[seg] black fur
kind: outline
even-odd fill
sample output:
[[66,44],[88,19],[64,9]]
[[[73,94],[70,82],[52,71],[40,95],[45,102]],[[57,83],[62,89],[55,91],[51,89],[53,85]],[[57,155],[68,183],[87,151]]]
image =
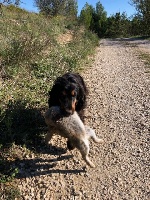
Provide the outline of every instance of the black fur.
[[[86,97],[88,92],[84,81],[82,77],[77,73],[72,73],[68,72],[61,77],[58,77],[55,81],[50,92],[49,93],[49,99],[48,101],[49,107],[54,106],[58,106],[63,107],[64,110],[66,107],[66,113],[68,108],[68,110],[69,110],[73,100],[76,100],[76,104],[75,109],[79,115],[82,115],[83,111],[82,113],[83,110],[86,106]],[[73,90],[75,91],[75,95],[73,96],[71,95],[71,91]],[[64,97],[63,92],[64,90],[66,93],[66,95]],[[66,104],[64,105],[61,104]]]
[[[86,106],[86,99],[88,92],[87,88],[83,79],[78,73],[74,73],[68,72],[62,76],[57,78],[54,83],[54,84],[52,87],[51,91],[49,91],[49,101],[48,99],[49,108],[53,106],[59,106],[62,108],[64,115],[68,115],[73,114],[72,109],[72,105],[74,102],[75,107],[75,110],[79,115],[82,121],[84,122],[84,109]],[[72,150],[74,148],[69,140],[67,142],[67,146],[69,150]],[[74,91],[74,95],[71,94],[72,91]],[[68,110],[72,112],[70,112],[68,114]],[[63,94],[64,92],[65,94],[65,95]]]

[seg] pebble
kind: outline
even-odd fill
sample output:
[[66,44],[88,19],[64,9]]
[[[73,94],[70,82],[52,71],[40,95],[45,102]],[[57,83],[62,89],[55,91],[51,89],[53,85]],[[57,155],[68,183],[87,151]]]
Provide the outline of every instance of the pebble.
[[[91,150],[90,157],[97,167],[94,169],[87,167],[81,157],[80,153],[76,150],[66,152],[65,156],[73,155],[73,158],[66,159],[60,156],[60,158],[50,150],[42,154],[27,154],[26,157],[30,164],[27,169],[26,164],[23,159],[18,166],[21,174],[18,178],[17,184],[21,194],[22,199],[29,200],[39,200],[43,199],[48,200],[58,199],[91,200],[91,199],[102,200],[110,199],[112,200],[121,199],[128,200],[137,199],[148,200],[148,191],[149,179],[148,160],[149,156],[148,147],[148,124],[150,124],[148,119],[149,101],[149,87],[148,74],[143,72],[145,72],[144,63],[139,59],[136,47],[131,47],[118,39],[114,40],[102,39],[98,48],[93,65],[88,69],[83,72],[83,76],[88,86],[90,92],[86,112],[88,117],[85,118],[87,124],[94,128],[98,137],[104,139],[104,144],[96,144],[91,141],[90,144]],[[66,140],[57,136],[52,139],[52,144],[57,147],[58,145],[62,148],[66,148]],[[43,145],[41,149],[47,148]],[[44,167],[50,165],[52,167]],[[40,166],[38,160],[40,160]]]

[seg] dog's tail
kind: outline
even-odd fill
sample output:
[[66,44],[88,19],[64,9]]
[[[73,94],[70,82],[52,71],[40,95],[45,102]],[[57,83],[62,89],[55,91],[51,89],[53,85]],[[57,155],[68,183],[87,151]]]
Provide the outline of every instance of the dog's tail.
[[88,126],[85,126],[86,133],[88,137],[88,138],[92,138],[92,140],[96,143],[103,143],[103,139],[101,139],[97,138],[97,137],[94,130]]

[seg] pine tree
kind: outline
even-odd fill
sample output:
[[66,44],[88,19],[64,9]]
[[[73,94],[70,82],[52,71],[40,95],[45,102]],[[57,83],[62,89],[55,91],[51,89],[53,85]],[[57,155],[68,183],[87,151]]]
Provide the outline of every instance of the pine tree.
[[143,34],[150,34],[150,0],[131,0],[131,4],[134,5],[137,11],[137,16],[141,22],[141,27],[143,31]]
[[71,15],[75,16],[76,15],[77,17],[77,1],[75,0],[35,0],[35,3],[38,8],[40,11],[41,12],[45,13],[45,14],[53,16],[62,15],[66,16]]

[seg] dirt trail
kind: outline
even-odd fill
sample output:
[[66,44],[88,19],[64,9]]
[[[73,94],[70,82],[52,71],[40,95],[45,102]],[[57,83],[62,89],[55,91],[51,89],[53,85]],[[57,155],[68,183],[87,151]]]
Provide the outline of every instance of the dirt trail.
[[[92,200],[146,200],[150,199],[149,176],[149,142],[148,133],[150,121],[149,120],[149,80],[148,75],[145,71],[144,64],[138,57],[135,52],[135,47],[124,44],[127,42],[116,40],[102,40],[96,54],[95,61],[91,67],[83,73],[86,82],[90,92],[88,100],[88,106],[86,110],[86,123],[95,129],[98,136],[104,139],[104,144],[94,144],[91,140],[91,152],[90,156],[92,161],[96,164],[96,168],[93,169],[86,167],[84,161],[82,161],[80,154],[76,149],[71,152],[67,152],[60,156],[56,155],[56,152],[61,153],[63,152],[51,146],[47,148],[43,145],[40,154],[36,154],[19,163],[18,187],[21,189],[22,199],[28,200],[32,199],[43,200],[55,200],[67,199],[78,200],[83,199]],[[52,145],[57,146],[61,148],[65,148],[65,140],[57,136],[52,139]]]

